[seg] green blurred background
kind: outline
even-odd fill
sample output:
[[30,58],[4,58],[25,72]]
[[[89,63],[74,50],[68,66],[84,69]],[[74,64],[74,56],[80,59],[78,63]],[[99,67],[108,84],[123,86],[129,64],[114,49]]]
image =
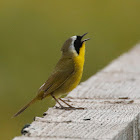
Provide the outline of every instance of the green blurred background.
[[87,42],[86,53],[86,61],[82,81],[85,80],[108,64],[112,60],[124,52],[128,50],[137,43],[140,41],[140,0],[107,0],[103,1],[95,0],[72,0],[68,1],[64,0],[53,0],[49,1],[45,0],[33,0],[35,1],[27,0],[11,0],[4,0],[0,2],[0,108],[1,112],[0,121],[0,140],[9,140],[20,133],[21,128],[26,124],[32,122],[34,116],[42,116],[43,112],[50,106],[54,105],[54,101],[49,101],[45,100],[32,106],[25,112],[17,118],[11,119],[11,117],[15,112],[32,98],[36,93],[38,89],[48,77],[59,58],[61,54],[59,50],[66,39],[74,35],[80,35],[86,32],[90,33],[85,37],[89,37],[92,39]]

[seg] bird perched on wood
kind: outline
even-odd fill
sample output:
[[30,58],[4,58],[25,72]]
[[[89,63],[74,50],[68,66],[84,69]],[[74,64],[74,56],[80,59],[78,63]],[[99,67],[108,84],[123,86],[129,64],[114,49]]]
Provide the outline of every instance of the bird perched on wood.
[[60,106],[62,108],[66,108],[59,102],[61,101],[71,108],[74,108],[66,102],[60,98],[62,95],[66,94],[71,91],[78,85],[80,81],[82,76],[84,63],[85,57],[85,42],[90,39],[89,38],[87,39],[82,40],[82,39],[87,33],[83,34],[85,35],[79,36],[73,36],[66,40],[61,49],[62,53],[62,55],[60,59],[56,65],[53,72],[52,73],[48,79],[39,89],[37,94],[35,98],[33,99],[26,105],[17,112],[14,116],[15,117],[17,116],[25,110],[25,109],[38,100],[41,100],[45,98],[45,97],[52,96],[55,100]]

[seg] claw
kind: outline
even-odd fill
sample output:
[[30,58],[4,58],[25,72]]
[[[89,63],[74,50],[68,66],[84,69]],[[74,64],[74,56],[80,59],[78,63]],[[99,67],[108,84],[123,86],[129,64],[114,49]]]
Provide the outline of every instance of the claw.
[[58,109],[71,110],[78,110],[76,109],[80,110],[84,110],[86,108],[78,107],[62,107],[64,106],[58,107],[57,106],[54,108]]

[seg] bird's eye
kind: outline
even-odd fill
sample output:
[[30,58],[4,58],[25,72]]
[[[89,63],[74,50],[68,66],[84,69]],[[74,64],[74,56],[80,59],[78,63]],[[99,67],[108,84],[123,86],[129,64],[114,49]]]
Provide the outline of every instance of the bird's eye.
[[77,38],[74,42],[74,46],[77,53],[78,55],[80,50],[80,49],[82,46],[81,37],[79,36],[77,36]]

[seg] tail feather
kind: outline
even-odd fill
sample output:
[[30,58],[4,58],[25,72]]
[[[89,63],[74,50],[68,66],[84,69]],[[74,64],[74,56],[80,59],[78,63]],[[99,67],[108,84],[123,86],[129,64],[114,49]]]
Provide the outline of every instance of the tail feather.
[[13,117],[15,117],[19,115],[20,114],[25,110],[32,104],[37,101],[37,98],[32,99],[28,104],[27,104],[16,113]]

